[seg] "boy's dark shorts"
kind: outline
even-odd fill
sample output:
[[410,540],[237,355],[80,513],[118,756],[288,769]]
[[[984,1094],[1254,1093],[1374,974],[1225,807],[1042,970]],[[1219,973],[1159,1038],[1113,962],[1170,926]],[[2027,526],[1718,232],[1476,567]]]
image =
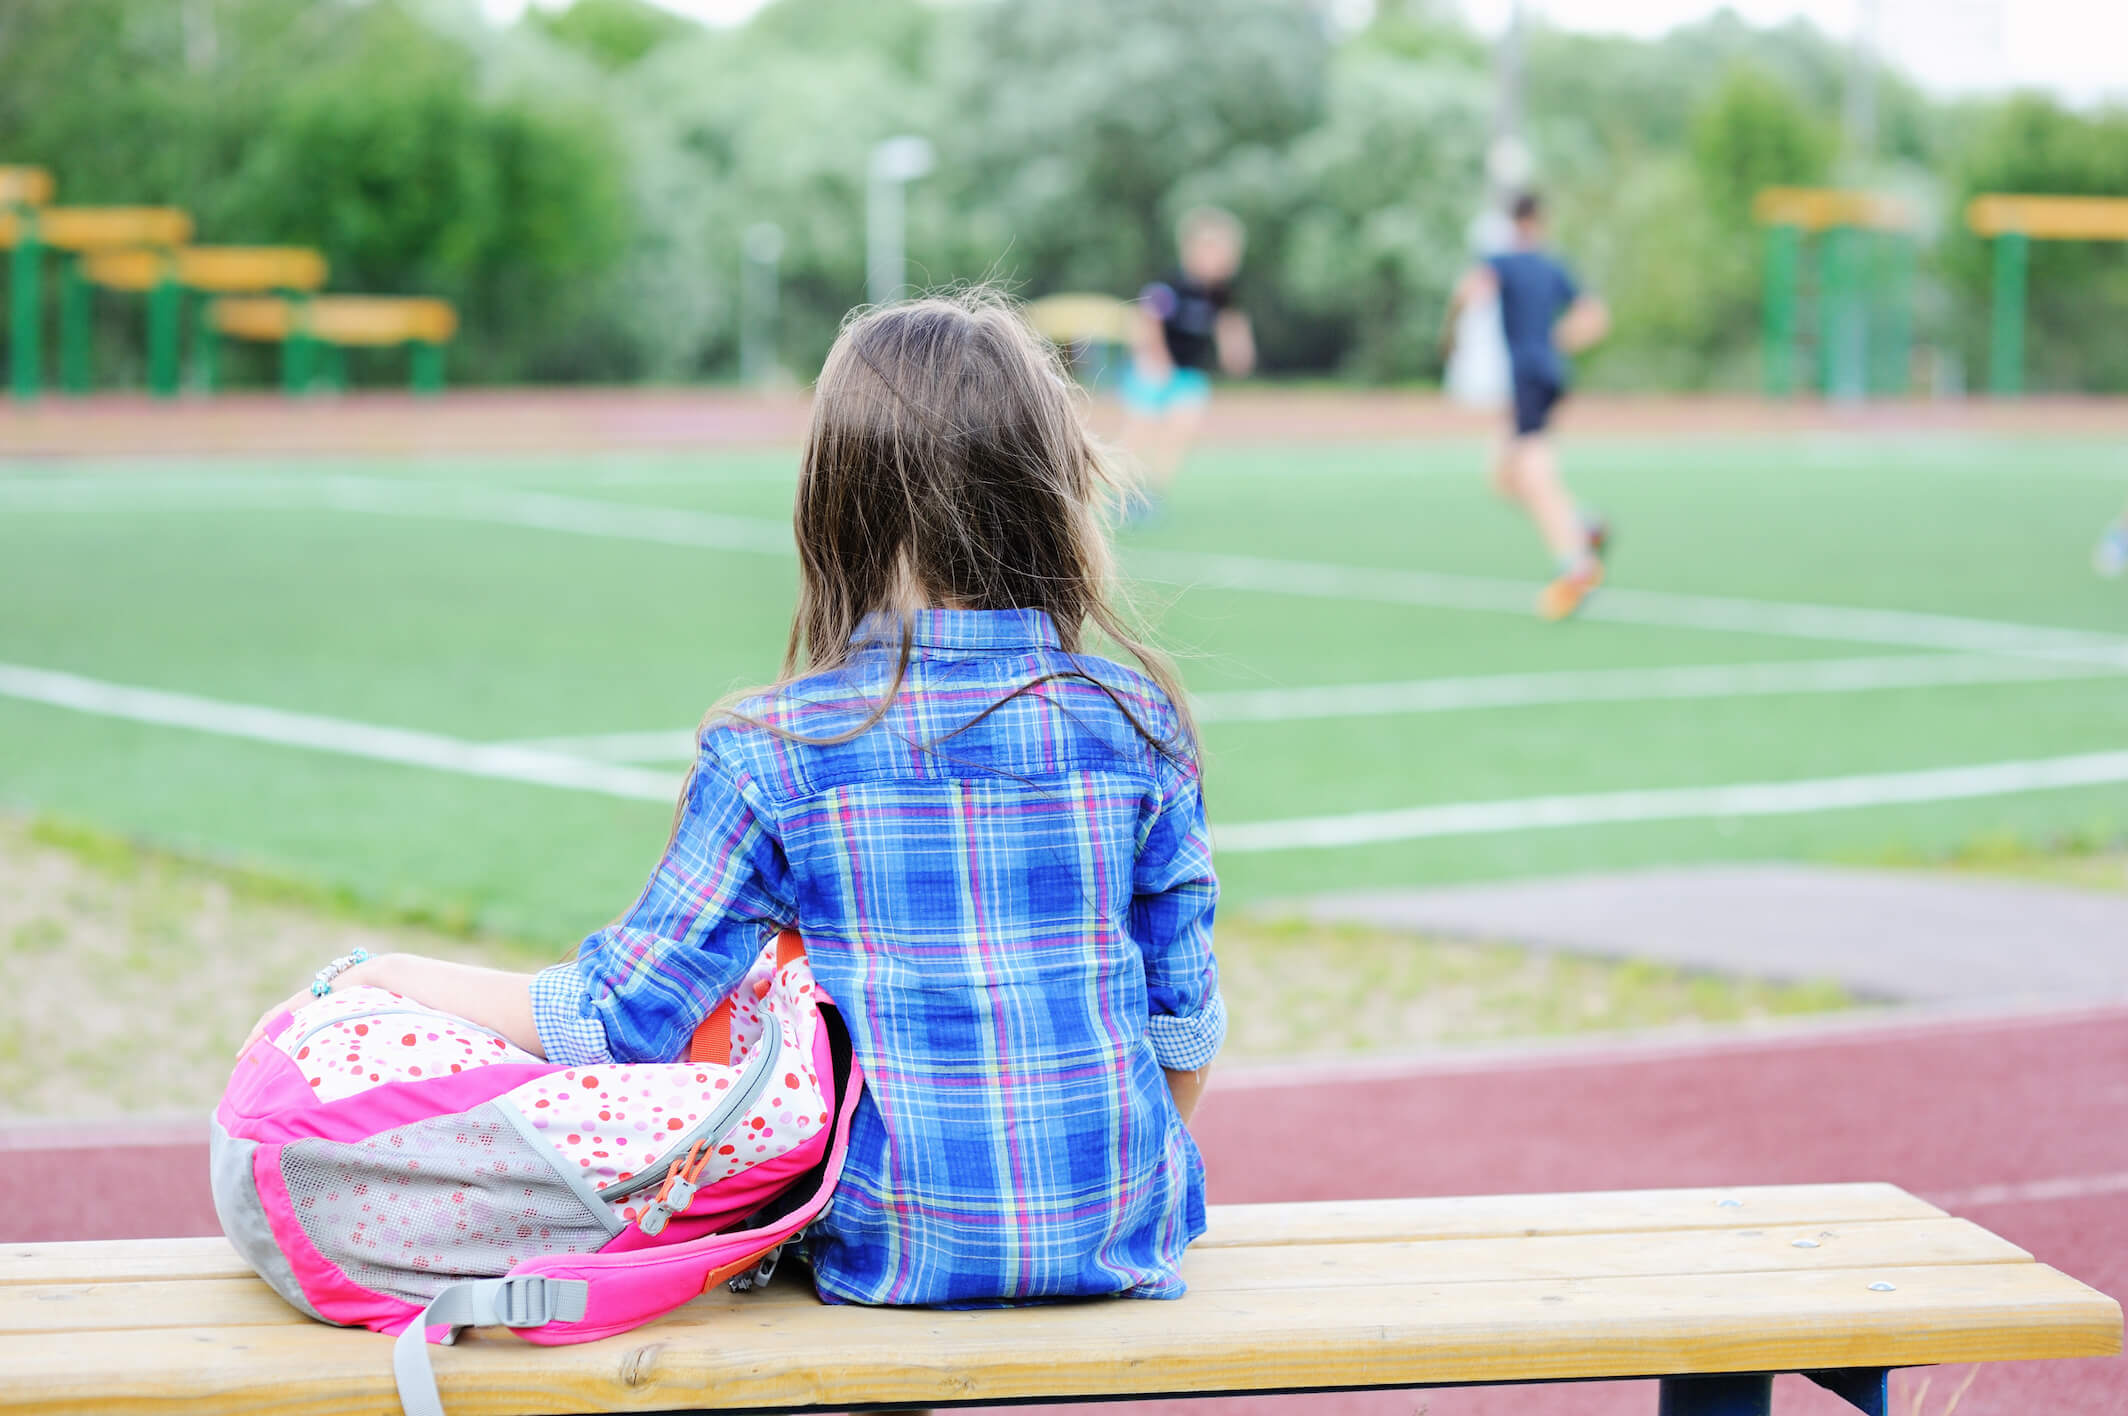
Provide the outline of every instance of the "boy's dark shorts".
[[1565,393],[1564,382],[1547,372],[1515,370],[1513,374],[1512,385],[1514,429],[1517,436],[1528,436],[1543,432],[1547,428],[1553,410]]

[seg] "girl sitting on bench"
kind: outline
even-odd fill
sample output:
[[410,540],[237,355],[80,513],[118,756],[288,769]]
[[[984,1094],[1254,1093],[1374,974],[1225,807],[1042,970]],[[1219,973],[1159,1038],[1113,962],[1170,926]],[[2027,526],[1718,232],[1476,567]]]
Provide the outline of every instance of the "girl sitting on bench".
[[[1109,473],[1053,352],[997,297],[979,292],[876,309],[847,325],[820,375],[796,497],[799,597],[780,681],[708,715],[663,858],[634,906],[555,968],[527,976],[396,954],[356,964],[338,982],[382,986],[490,1029],[527,1051],[569,1065],[680,1059],[692,1034],[778,929],[801,931],[817,978],[842,1011],[867,1080],[839,1189],[807,1241],[818,1291],[831,1302],[962,1305],[1101,1294],[1178,1297],[1180,1254],[1204,1230],[1204,1167],[1185,1125],[1226,1026],[1210,939],[1216,892],[1193,726],[1171,667],[1132,637],[1110,598],[1110,551],[1096,509]],[[1138,659],[1142,673],[1087,651],[1095,633]]]

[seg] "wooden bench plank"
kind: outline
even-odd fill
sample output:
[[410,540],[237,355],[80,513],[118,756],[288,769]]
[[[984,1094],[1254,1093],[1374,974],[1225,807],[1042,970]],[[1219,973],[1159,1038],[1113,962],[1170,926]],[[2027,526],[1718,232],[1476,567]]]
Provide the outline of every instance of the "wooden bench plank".
[[[79,251],[118,246],[174,246],[188,241],[192,233],[192,218],[183,210],[165,207],[41,207],[36,218],[37,239],[50,248]],[[0,211],[0,247],[13,247],[20,238],[20,224],[14,211]]]
[[[614,1410],[845,1408],[849,1405],[1351,1386],[1447,1384],[2113,1355],[2120,1350],[2120,1308],[2112,1300],[2041,1264],[1986,1265],[1469,1284],[1416,1283],[1308,1293],[1196,1293],[1172,1305],[1121,1301],[976,1312],[859,1309],[788,1303],[733,1309],[725,1320],[684,1330],[670,1322],[584,1346],[536,1349],[503,1334],[478,1334],[433,1355],[451,1416]],[[0,1336],[0,1412],[90,1407],[108,1413],[374,1413],[392,1408],[388,1337],[299,1325],[147,1331]]]
[[[1965,1220],[1944,1219],[1869,1222],[1830,1229],[1820,1226],[1759,1230],[1349,1244],[1319,1248],[1241,1247],[1189,1252],[1183,1271],[1193,1291],[1215,1293],[1333,1290],[1414,1282],[1447,1283],[1973,1264],[2031,1263],[2028,1252]],[[0,1333],[257,1325],[308,1322],[254,1278],[219,1278],[174,1282],[42,1284],[0,1286]],[[722,1306],[698,1302],[672,1317],[681,1324],[721,1321]],[[805,1303],[813,1301],[803,1283],[784,1283],[761,1296],[793,1294]]]
[[216,330],[231,337],[268,342],[281,341],[297,330],[324,342],[341,345],[387,346],[414,341],[445,343],[454,336],[458,324],[455,309],[445,300],[423,297],[320,295],[300,304],[276,296],[242,295],[218,298],[209,315]]
[[2128,199],[2118,197],[2053,195],[1986,194],[1973,198],[1966,208],[1967,224],[1977,233],[1989,237],[2018,231],[2038,239],[2070,239],[2104,241],[2128,240]]
[[250,1276],[252,1271],[222,1236],[137,1240],[111,1240],[16,1243],[0,1246],[0,1286],[60,1282],[125,1282],[199,1279]]
[[278,289],[317,290],[325,284],[329,264],[320,251],[305,247],[273,246],[189,246],[175,251],[176,274],[182,283],[193,289],[217,292],[239,292]]
[[[1845,1184],[1404,1199],[1214,1206],[1208,1212],[1208,1232],[1193,1249],[1254,1245],[1313,1244],[1749,1227],[1945,1217],[1943,1211],[1890,1184]],[[250,1271],[220,1237],[0,1245],[0,1283],[143,1281],[249,1275]]]
[[1891,1184],[1857,1184],[1704,1188],[1215,1206],[1208,1212],[1208,1229],[1195,1247],[1273,1244],[1328,1244],[1392,1240],[1681,1230],[1944,1217],[1944,1211]]
[[437,343],[448,342],[456,332],[457,318],[454,308],[444,300],[422,297],[358,296],[320,296],[310,301],[306,313],[307,329],[314,337],[337,344],[390,345],[415,340]]

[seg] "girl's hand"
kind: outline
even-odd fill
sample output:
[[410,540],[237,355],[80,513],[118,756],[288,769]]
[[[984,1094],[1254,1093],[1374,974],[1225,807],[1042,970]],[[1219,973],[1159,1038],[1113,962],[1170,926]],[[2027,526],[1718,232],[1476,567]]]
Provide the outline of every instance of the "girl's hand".
[[[346,970],[332,981],[335,989],[366,985],[382,987],[381,978],[387,961],[395,956],[386,955],[374,957]],[[250,1048],[265,1032],[267,1025],[276,1017],[285,1012],[290,1012],[315,1000],[314,994],[306,987],[284,1001],[268,1009],[253,1026],[238,1049],[239,1055]]]
[[[333,980],[334,990],[363,986],[382,987],[423,1008],[452,1015],[504,1037],[509,1042],[536,1057],[545,1057],[531,1002],[532,976],[452,962],[409,953],[379,955],[344,971]],[[266,1013],[246,1038],[245,1048],[262,1035],[267,1024],[280,1013],[313,1001],[307,988]]]

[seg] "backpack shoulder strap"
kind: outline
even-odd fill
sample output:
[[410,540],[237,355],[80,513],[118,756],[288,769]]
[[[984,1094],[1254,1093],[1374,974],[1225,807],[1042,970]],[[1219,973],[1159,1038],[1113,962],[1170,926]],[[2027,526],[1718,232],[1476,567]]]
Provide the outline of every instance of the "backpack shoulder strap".
[[445,1344],[453,1342],[463,1327],[504,1325],[516,1329],[542,1327],[551,1322],[581,1321],[587,1309],[589,1285],[584,1279],[556,1279],[537,1274],[460,1282],[442,1289],[395,1341],[393,1353],[394,1376],[404,1416],[444,1416],[428,1350],[427,1333],[431,1326],[446,1327]]
[[[727,996],[698,1027],[691,1039],[686,1060],[698,1063],[705,1061],[727,1066],[730,1058],[730,1025],[734,1001]],[[806,952],[798,931],[786,929],[778,937],[774,964],[778,971],[794,959],[806,957]]]

